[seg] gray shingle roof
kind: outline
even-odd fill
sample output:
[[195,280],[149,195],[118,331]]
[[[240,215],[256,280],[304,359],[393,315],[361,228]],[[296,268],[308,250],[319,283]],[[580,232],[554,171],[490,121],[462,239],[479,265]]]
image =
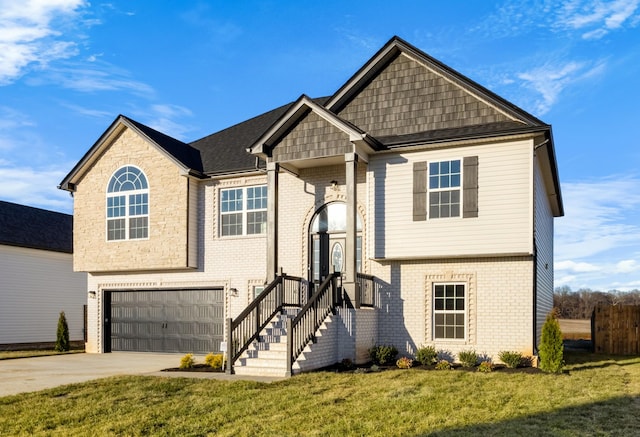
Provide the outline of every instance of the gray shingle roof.
[[534,127],[511,121],[504,121],[500,122],[454,128],[430,130],[413,134],[401,135],[380,136],[376,138],[381,144],[387,148],[391,148],[420,143],[431,143],[443,141],[458,140],[469,138],[475,139],[490,136],[512,134],[528,132],[536,129],[541,130],[548,129],[548,126]]
[[67,214],[31,207],[4,201],[0,201],[0,244],[21,247],[69,253],[73,253],[73,217]]
[[[279,119],[280,119],[295,102],[291,102],[245,121],[190,143],[192,147],[200,151],[204,174],[221,174],[255,170],[255,158],[245,150],[250,147]],[[311,99],[321,105],[326,101],[327,97]]]
[[175,158],[189,168],[198,172],[202,173],[203,169],[202,161],[199,151],[185,143],[156,130],[125,116],[122,116],[158,145]]

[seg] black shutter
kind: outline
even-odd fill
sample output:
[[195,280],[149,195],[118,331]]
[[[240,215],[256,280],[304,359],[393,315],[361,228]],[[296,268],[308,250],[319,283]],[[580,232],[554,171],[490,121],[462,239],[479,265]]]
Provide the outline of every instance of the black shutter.
[[478,217],[478,156],[472,156],[470,157],[465,157],[463,163],[463,218],[467,218]]
[[413,221],[422,221],[426,220],[427,214],[427,162],[414,162],[413,167]]

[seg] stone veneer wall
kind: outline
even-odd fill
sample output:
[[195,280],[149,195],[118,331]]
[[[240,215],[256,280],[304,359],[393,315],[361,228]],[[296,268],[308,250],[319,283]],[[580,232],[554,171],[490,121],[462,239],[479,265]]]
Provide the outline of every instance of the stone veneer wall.
[[[74,270],[88,272],[142,270],[155,270],[188,268],[188,249],[187,222],[188,200],[187,178],[181,175],[179,167],[155,147],[127,128],[91,167],[77,185],[77,190],[74,194]],[[146,176],[149,188],[149,239],[106,241],[106,192],[109,181],[115,171],[125,165],[133,165],[142,170]]]

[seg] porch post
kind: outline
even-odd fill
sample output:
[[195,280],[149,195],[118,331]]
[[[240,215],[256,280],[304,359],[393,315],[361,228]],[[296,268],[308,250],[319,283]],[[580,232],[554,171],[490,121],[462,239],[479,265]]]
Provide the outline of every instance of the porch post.
[[345,266],[344,270],[346,278],[344,279],[343,286],[355,308],[359,307],[359,300],[357,291],[356,270],[357,226],[357,177],[358,155],[354,153],[346,153],[345,158],[346,184],[346,210],[347,214],[346,223],[346,240],[345,245],[346,253]]
[[278,269],[278,182],[279,164],[272,162],[267,162],[267,198],[268,196],[267,205],[267,281],[270,282],[274,280]]

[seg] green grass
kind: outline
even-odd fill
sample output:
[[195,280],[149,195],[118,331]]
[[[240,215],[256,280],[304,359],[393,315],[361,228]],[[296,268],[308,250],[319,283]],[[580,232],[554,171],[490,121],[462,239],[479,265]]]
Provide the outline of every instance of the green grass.
[[551,435],[570,436],[597,435],[633,435],[640,427],[640,357],[606,357],[588,354],[567,354],[567,371],[562,375],[495,372],[400,370],[363,374],[309,373],[271,384],[157,377],[119,377],[66,386],[40,392],[0,398],[0,435],[97,435],[252,436],[256,435],[365,436]]
[[73,353],[84,353],[84,349],[73,349],[67,352],[58,352],[54,350],[32,350],[10,351],[0,351],[0,360],[26,358],[44,356],[59,355]]

